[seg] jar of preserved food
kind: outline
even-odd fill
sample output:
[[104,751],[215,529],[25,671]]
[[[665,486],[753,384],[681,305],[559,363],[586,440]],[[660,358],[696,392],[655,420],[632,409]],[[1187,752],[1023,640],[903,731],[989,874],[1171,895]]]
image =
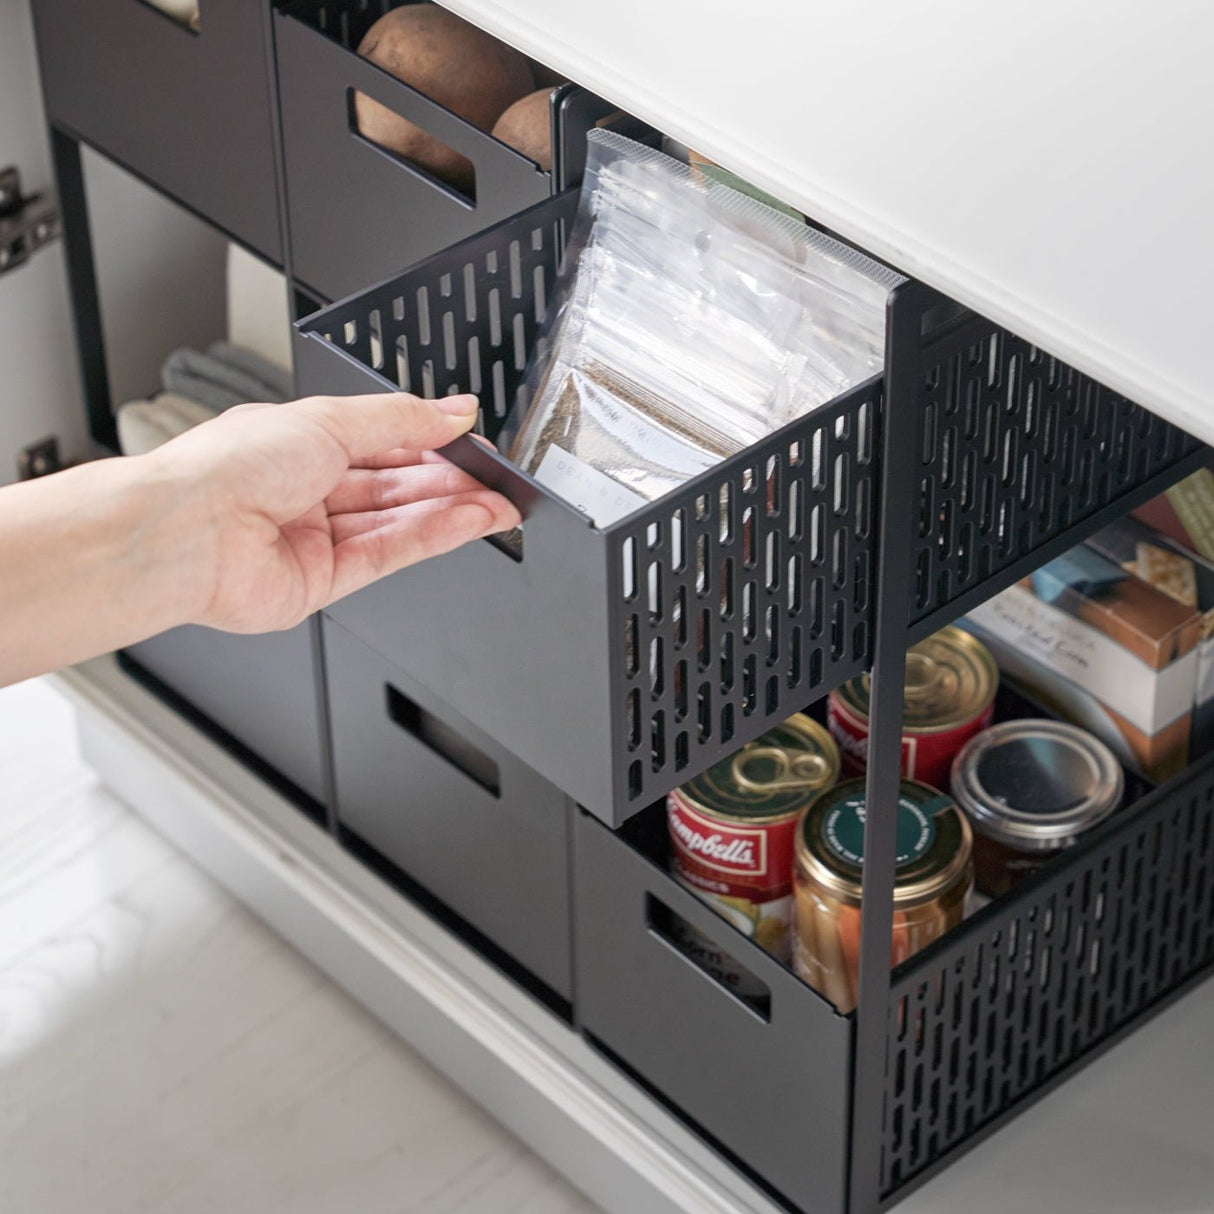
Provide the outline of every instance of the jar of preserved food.
[[[856,1005],[859,968],[862,875],[864,852],[866,808],[864,780],[847,780],[817,797],[806,813],[797,832],[794,877],[796,929],[793,938],[794,967],[799,976],[830,1000],[840,1012],[850,1012]],[[896,966],[961,922],[972,879],[970,826],[950,797],[921,782],[904,780],[901,784],[897,818],[897,852],[891,963]]]
[[975,873],[978,890],[992,898],[1006,893],[1118,808],[1124,795],[1124,772],[1105,743],[1077,726],[1050,720],[1025,719],[1001,723],[976,736],[964,747],[953,765],[952,792],[972,825]]

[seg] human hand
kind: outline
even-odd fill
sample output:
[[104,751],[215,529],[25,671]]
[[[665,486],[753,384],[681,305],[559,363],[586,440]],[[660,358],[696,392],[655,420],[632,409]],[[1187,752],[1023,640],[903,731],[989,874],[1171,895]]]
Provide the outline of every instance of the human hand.
[[187,505],[173,514],[180,519],[176,562],[189,621],[236,632],[257,632],[291,627],[311,613],[393,571],[521,522],[515,506],[434,452],[471,428],[476,416],[476,397],[464,395],[429,402],[404,393],[353,397],[317,397],[281,405],[247,405],[234,408],[142,457],[152,474],[170,481]]

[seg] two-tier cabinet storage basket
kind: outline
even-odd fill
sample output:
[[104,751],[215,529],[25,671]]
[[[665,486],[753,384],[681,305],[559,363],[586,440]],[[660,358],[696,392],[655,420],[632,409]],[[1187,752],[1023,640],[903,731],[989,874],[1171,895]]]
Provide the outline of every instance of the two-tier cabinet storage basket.
[[[503,969],[778,1202],[812,1214],[866,1214],[893,1203],[1200,978],[1214,960],[1214,756],[1156,788],[1131,780],[1130,804],[1072,849],[893,972],[888,967],[903,677],[906,649],[1198,467],[1208,454],[1196,440],[989,321],[908,279],[890,294],[885,371],[619,522],[601,529],[483,444],[461,439],[444,453],[521,507],[522,539],[480,542],[398,574],[333,606],[292,650],[266,651],[256,679],[281,708],[286,741],[268,759],[299,786],[298,748],[309,751],[309,801],[343,845]],[[76,140],[88,141],[285,270],[299,300],[338,299],[295,325],[299,393],[475,391],[482,399],[481,431],[493,439],[515,401],[550,301],[576,203],[586,131],[611,109],[572,84],[553,93],[557,164],[548,173],[355,55],[358,37],[386,6],[378,0],[204,1],[201,34],[174,28],[140,0],[87,5],[105,29],[79,44],[63,0],[34,0],[49,115],[56,133],[81,350],[95,437],[112,440]],[[693,896],[670,875],[664,796],[796,711],[821,715],[828,692],[867,669],[874,674],[859,1008],[845,1015]],[[446,193],[352,132],[348,98],[356,88],[434,130],[477,164],[476,206]],[[204,105],[195,93],[225,81],[251,104],[230,157],[216,155],[214,120],[186,139]],[[223,668],[210,666],[205,711],[238,752],[266,755],[257,720],[223,712]],[[688,924],[749,973],[763,996],[739,999],[684,946]],[[154,70],[107,70],[124,51],[159,56]],[[158,103],[130,95],[146,79]]]

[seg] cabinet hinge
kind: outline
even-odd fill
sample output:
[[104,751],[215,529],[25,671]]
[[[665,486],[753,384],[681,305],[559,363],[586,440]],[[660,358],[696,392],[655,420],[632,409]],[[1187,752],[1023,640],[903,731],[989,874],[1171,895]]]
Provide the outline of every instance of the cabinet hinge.
[[61,231],[59,211],[53,196],[40,193],[27,196],[22,194],[20,176],[17,168],[10,166],[0,170],[0,274],[19,267],[38,249],[57,238]]

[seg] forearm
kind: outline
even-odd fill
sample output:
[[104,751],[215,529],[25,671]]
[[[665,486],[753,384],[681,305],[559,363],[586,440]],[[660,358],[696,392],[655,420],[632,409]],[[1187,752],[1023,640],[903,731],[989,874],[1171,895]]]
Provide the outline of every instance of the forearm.
[[280,406],[252,404],[229,410],[146,455],[98,462],[0,490],[0,686],[136,642],[176,625],[194,622],[245,633],[288,628],[335,600],[405,566],[522,522],[514,505],[433,454],[472,426],[478,405],[472,396],[451,396],[432,402],[396,392],[362,397],[312,398]]
[[102,460],[47,477],[0,489],[0,686],[118,648],[190,619],[200,600],[199,574],[191,545],[198,530],[190,497],[174,483],[167,466],[151,457]]

